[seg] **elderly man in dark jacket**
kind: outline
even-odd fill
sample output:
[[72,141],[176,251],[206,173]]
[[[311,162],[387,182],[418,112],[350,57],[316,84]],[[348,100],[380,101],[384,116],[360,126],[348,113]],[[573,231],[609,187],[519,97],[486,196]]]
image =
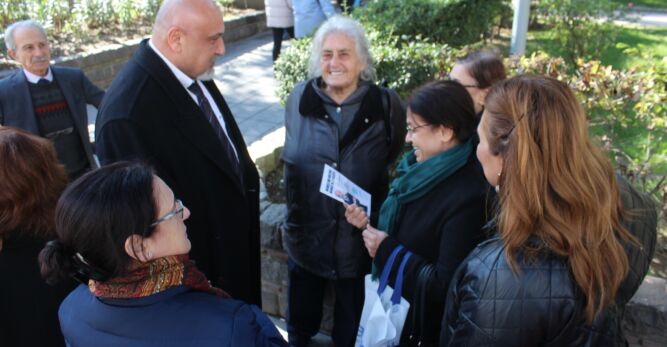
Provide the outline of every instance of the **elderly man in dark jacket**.
[[93,149],[90,142],[88,129],[87,104],[98,107],[104,95],[103,91],[91,82],[80,69],[50,65],[50,46],[44,28],[38,23],[32,20],[24,20],[12,24],[5,30],[5,39],[9,55],[23,67],[0,81],[0,125],[12,126],[49,139],[53,142],[60,162],[64,165],[70,179],[74,179],[90,169],[98,166],[93,154]]

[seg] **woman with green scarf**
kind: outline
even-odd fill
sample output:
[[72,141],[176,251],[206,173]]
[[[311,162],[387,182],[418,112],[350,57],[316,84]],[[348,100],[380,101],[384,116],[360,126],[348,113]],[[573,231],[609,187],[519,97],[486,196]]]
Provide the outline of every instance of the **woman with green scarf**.
[[[369,225],[367,216],[357,205],[346,206],[346,215],[348,222],[363,230],[362,234],[365,245],[374,262],[374,272],[381,272],[389,256],[399,244],[414,254],[407,263],[404,272],[403,297],[412,304],[402,332],[401,345],[437,345],[446,293],[450,280],[458,266],[472,249],[486,237],[483,227],[487,220],[487,200],[491,201],[492,193],[474,153],[473,136],[477,123],[472,100],[464,87],[456,81],[437,81],[426,84],[415,91],[408,102],[406,142],[411,143],[413,150],[406,154],[397,166],[395,180],[391,183],[389,193],[381,208],[377,228]],[[391,277],[390,285],[395,285]]]

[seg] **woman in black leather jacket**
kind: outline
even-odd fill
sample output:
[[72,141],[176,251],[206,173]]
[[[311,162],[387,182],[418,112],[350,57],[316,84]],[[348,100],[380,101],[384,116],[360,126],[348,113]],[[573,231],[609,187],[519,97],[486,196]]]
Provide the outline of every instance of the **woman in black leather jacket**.
[[624,346],[626,342],[621,327],[624,306],[637,289],[647,271],[655,243],[656,221],[655,208],[624,181],[617,182],[610,162],[589,140],[585,113],[573,93],[564,83],[547,77],[522,75],[500,83],[492,88],[485,102],[486,107],[478,131],[480,138],[477,154],[488,181],[499,190],[499,212],[494,222],[499,236],[479,245],[460,266],[449,289],[440,346]]

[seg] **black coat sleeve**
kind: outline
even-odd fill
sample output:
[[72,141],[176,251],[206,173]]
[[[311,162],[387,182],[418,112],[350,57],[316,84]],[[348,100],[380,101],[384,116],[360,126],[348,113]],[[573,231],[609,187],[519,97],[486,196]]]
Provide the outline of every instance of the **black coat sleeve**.
[[[406,300],[412,302],[416,287],[418,276],[422,268],[429,265],[434,266],[436,275],[431,277],[426,285],[428,302],[435,304],[443,305],[445,295],[452,277],[458,266],[468,254],[483,238],[483,233],[480,227],[484,217],[483,210],[477,201],[471,199],[468,203],[464,203],[457,206],[457,210],[451,217],[440,224],[439,232],[440,236],[439,251],[437,261],[433,264],[419,254],[414,254],[408,262],[404,272],[403,295]],[[390,254],[399,243],[395,238],[389,236],[380,244],[374,261],[380,272],[383,268]],[[395,262],[389,284],[394,285],[394,278],[400,262]],[[434,240],[425,240],[426,243]]]
[[98,108],[105,93],[104,91],[91,82],[83,72],[81,72],[81,81],[85,97],[86,103],[90,104]]
[[102,165],[106,165],[117,161],[126,160],[147,160],[147,152],[140,138],[136,124],[130,120],[126,119],[117,119],[105,123],[97,135],[96,142],[96,151]]

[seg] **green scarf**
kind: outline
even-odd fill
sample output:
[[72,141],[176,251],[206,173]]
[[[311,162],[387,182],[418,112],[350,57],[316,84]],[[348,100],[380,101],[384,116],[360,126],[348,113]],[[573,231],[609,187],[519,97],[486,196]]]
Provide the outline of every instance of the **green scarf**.
[[472,140],[470,139],[465,142],[436,155],[421,163],[417,163],[414,150],[406,154],[399,163],[396,169],[397,176],[391,184],[388,195],[381,207],[378,224],[378,229],[387,232],[390,236],[394,232],[396,216],[400,214],[404,205],[420,198],[429,192],[435,186],[446,179],[466,164],[473,148]]

